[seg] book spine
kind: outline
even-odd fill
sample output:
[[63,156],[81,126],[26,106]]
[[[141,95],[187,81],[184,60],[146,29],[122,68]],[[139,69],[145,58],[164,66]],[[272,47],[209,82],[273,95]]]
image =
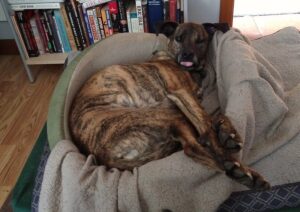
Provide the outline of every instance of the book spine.
[[100,35],[101,39],[104,39],[106,37],[105,34],[104,28],[103,21],[101,13],[101,8],[102,7],[99,6],[95,7],[96,12],[96,16],[98,21],[100,31]]
[[94,43],[100,40],[100,37],[98,31],[97,33],[96,21],[95,23],[95,18],[94,14],[93,9],[88,9],[87,12],[89,20],[89,23],[91,28],[93,40]]
[[88,32],[87,25],[86,25],[83,13],[82,5],[78,3],[76,3],[77,11],[79,18],[82,28],[84,39],[86,43],[86,46],[89,46],[90,44],[90,42]]
[[64,52],[68,52],[72,51],[72,49],[69,42],[65,26],[64,25],[60,11],[61,10],[54,10],[54,16],[56,23],[58,31],[58,35],[59,34],[61,39]]
[[78,50],[83,50],[83,47],[80,41],[79,35],[78,34],[78,30],[76,26],[75,20],[75,16],[72,10],[72,6],[71,6],[69,1],[66,0],[65,3],[65,7],[69,22],[70,22],[70,24],[74,38],[76,46]]
[[58,26],[57,21],[54,15],[52,16],[53,20],[56,30],[58,38],[58,39],[62,52],[66,52],[63,45],[62,38],[60,34],[60,32]]
[[40,18],[40,20],[42,24],[42,26],[44,30],[47,42],[47,46],[50,53],[53,53],[54,52],[54,48],[49,34],[47,24],[44,16],[43,11],[41,11]]
[[128,8],[126,11],[126,15],[128,28],[128,32],[130,32],[131,34],[132,30],[132,25],[130,16],[130,12]]
[[66,12],[65,6],[66,5],[62,4],[60,12],[61,12],[62,17],[65,27],[68,39],[72,50],[76,50],[77,49],[74,37],[72,32],[72,28],[68,19],[68,16]]
[[58,33],[53,17],[53,10],[47,10],[47,15],[49,26],[51,29],[53,38],[56,51],[56,52],[60,53],[64,51],[63,50],[61,46],[59,38]]
[[119,32],[127,32],[129,31],[128,26],[128,22],[125,6],[123,0],[117,0],[119,12]]
[[48,18],[47,11],[45,10],[41,11],[43,12],[43,16],[45,21],[45,26],[46,26],[49,39],[50,42],[53,50],[53,52],[58,52],[57,48],[54,41],[54,38],[51,26],[50,27],[50,22]]
[[33,15],[32,11],[24,11],[22,12],[23,14],[24,20],[25,32],[30,44],[34,51],[34,56],[38,56],[39,54],[38,48],[34,37],[33,34],[32,29],[30,24],[30,20]]
[[177,4],[176,0],[169,0],[169,4],[170,16],[170,21],[176,22],[176,18]]
[[40,34],[41,38],[45,51],[45,52],[49,52],[48,43],[46,35],[46,31],[45,33],[41,20],[40,15],[38,10],[33,11],[35,12],[35,19],[38,29],[38,30]]
[[87,10],[81,5],[82,12],[85,26],[86,26],[87,35],[88,35],[89,44],[92,45],[94,43],[94,39],[93,38],[91,29],[87,13]]
[[169,0],[164,0],[163,5],[164,19],[164,21],[169,21],[170,19],[170,13],[169,4]]
[[29,57],[27,49],[23,38],[22,39],[22,35],[18,26],[18,25],[15,15],[11,16],[11,18],[12,22],[14,26],[14,30],[15,29],[17,35],[22,47],[23,51],[24,54],[26,59],[30,58]]
[[43,45],[41,37],[39,32],[38,29],[35,19],[35,17],[32,17],[29,22],[30,22],[32,32],[38,49],[40,55],[46,54],[45,53],[45,49]]
[[178,23],[184,23],[184,0],[180,0],[180,22]]
[[8,3],[11,4],[28,4],[43,3],[60,3],[64,1],[65,0],[8,0]]
[[112,0],[88,0],[90,1],[83,2],[82,5],[84,8],[94,7],[95,6],[106,3]]
[[113,26],[109,10],[108,6],[105,10],[105,14],[106,16],[108,29],[109,35],[113,35]]
[[148,14],[149,30],[151,33],[155,33],[155,25],[159,22],[164,20],[163,8],[163,4],[162,0],[148,0]]
[[81,43],[83,47],[83,48],[87,47],[86,39],[83,32],[83,25],[82,27],[78,12],[77,11],[77,2],[74,1],[76,0],[66,0],[68,1],[72,4],[71,5],[73,12],[75,18],[74,21],[76,25],[76,27],[78,30],[78,35]]
[[138,21],[138,32],[144,32],[144,28],[143,13],[142,6],[142,2],[143,1],[139,0],[134,1],[136,2],[136,9]]
[[60,3],[36,3],[34,4],[15,4],[11,5],[11,9],[17,11],[23,10],[27,10],[44,9],[59,9],[60,7]]
[[139,32],[139,22],[138,20],[136,11],[132,11],[130,12],[130,16],[131,24],[132,32]]
[[111,34],[109,34],[108,24],[106,16],[105,7],[102,7],[101,10],[101,14],[103,26],[104,31],[105,35],[105,37],[107,37]]
[[144,28],[144,32],[148,33],[149,32],[148,17],[147,1],[148,0],[142,0],[142,4],[143,20]]
[[108,5],[110,17],[111,22],[113,31],[114,34],[119,32],[119,28],[120,16],[118,8],[118,4],[116,0],[112,0],[112,1],[108,3]]

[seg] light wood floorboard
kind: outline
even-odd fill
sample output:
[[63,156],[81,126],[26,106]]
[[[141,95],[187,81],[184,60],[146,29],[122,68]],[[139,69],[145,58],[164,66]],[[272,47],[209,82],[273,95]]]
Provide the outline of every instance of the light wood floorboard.
[[34,71],[37,76],[35,83],[30,83],[26,76],[24,68],[19,55],[1,55],[0,58],[0,209],[6,208],[7,199],[15,185],[25,163],[40,132],[46,121],[49,103],[55,86],[63,69],[62,65],[58,65],[32,66]]

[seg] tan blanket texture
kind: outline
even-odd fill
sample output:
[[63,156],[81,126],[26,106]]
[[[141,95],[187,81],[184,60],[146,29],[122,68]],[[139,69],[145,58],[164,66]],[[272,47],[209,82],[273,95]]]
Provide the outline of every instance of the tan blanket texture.
[[[251,43],[238,32],[233,29],[224,34],[217,32],[213,39],[210,51],[210,73],[205,81],[206,91],[206,99],[203,103],[212,112],[221,106],[221,111],[225,112],[230,118],[245,142],[241,157],[245,163],[250,164],[259,171],[274,185],[296,182],[300,181],[300,138],[299,134],[300,122],[300,33],[294,28],[286,28],[274,34]],[[218,207],[233,191],[247,189],[233,182],[225,176],[196,163],[179,151],[166,158],[151,162],[131,172],[127,171],[121,172],[116,169],[107,170],[104,166],[97,166],[92,155],[84,157],[69,140],[62,140],[55,146],[48,160],[43,181],[39,207],[40,211],[99,211],[103,212],[112,211],[127,211],[131,212],[148,211],[158,212],[168,208],[174,212],[192,211],[215,211]],[[215,78],[217,83],[217,91],[215,87]]]

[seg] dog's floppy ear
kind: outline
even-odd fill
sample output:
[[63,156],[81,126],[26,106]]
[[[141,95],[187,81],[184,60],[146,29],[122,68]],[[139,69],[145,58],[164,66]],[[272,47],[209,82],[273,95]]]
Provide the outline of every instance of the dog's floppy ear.
[[165,35],[165,36],[169,38],[169,37],[173,35],[175,31],[179,24],[177,22],[173,22],[170,21],[166,22],[161,22],[157,24],[156,25],[155,27],[156,31],[156,35],[160,34],[160,33]]

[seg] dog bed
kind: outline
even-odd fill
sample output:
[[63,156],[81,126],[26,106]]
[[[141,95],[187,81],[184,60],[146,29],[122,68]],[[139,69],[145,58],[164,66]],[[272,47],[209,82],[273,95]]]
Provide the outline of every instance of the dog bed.
[[[71,101],[79,88],[92,73],[102,67],[112,64],[132,63],[139,62],[149,59],[154,51],[160,49],[166,49],[167,39],[160,35],[132,33],[134,34],[118,34],[102,41],[86,50],[73,60],[64,72],[56,88],[51,102],[48,120],[48,137],[50,146],[52,150],[46,166],[41,192],[39,207],[40,211],[118,211],[160,211],[166,209],[173,211],[214,211],[229,197],[232,192],[245,190],[245,188],[233,182],[225,176],[193,162],[180,151],[166,158],[151,162],[130,172],[113,169],[108,170],[104,167],[96,165],[93,155],[86,157],[81,154],[71,140],[68,132],[67,117]],[[270,36],[266,37],[251,43],[237,31],[231,30],[226,33],[217,32],[213,38],[209,53],[210,59],[209,74],[204,84],[206,88],[204,106],[211,112],[219,108],[230,118],[245,142],[243,150],[240,155],[241,159],[252,166],[261,173],[274,185],[279,185],[300,182],[300,154],[298,150],[300,146],[300,71],[300,39],[299,32],[294,28],[286,28]]]

